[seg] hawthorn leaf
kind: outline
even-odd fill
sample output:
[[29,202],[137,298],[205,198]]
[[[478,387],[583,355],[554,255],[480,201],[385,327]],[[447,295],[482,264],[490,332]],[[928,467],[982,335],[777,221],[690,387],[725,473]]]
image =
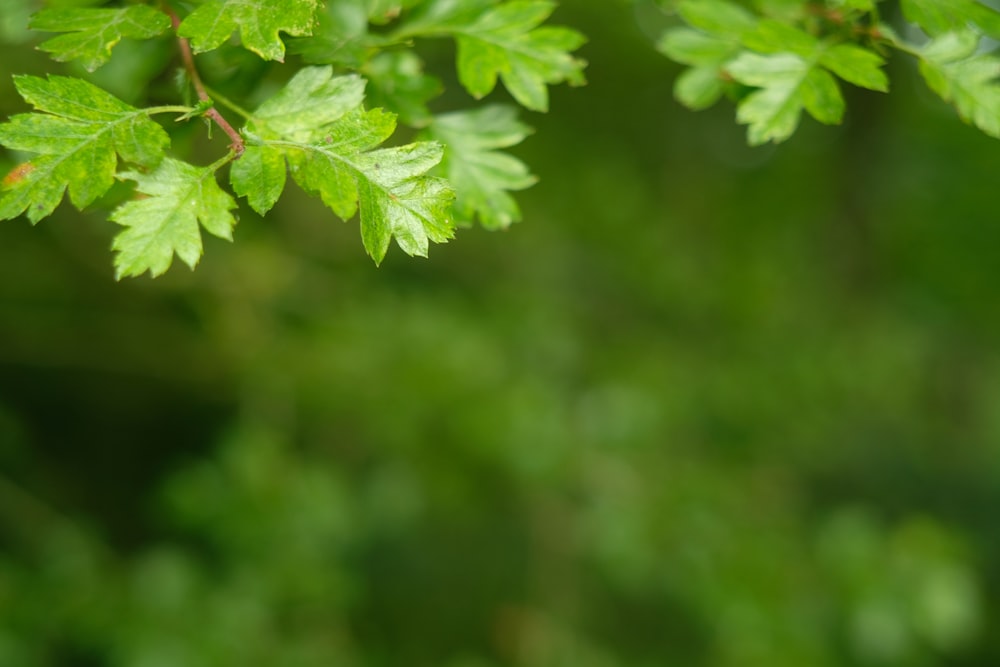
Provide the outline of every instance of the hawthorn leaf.
[[716,65],[732,57],[740,48],[740,43],[736,40],[722,38],[688,28],[677,28],[666,31],[657,44],[658,50],[668,57],[682,64],[693,66],[706,65]]
[[283,32],[291,36],[307,36],[312,34],[316,11],[320,4],[318,0],[206,0],[182,21],[178,29],[178,35],[189,38],[195,52],[209,51],[223,44],[235,31],[239,30],[243,46],[267,60],[284,61],[285,48],[279,33]]
[[68,33],[50,39],[40,44],[38,48],[50,53],[56,61],[79,60],[88,71],[93,71],[108,61],[113,47],[124,38],[148,39],[161,34],[170,28],[170,20],[166,14],[151,7],[143,5],[134,5],[123,8],[114,9],[96,8],[55,8],[45,9],[32,16],[29,27],[39,31]]
[[975,0],[902,0],[901,5],[905,19],[919,26],[933,38],[949,32],[966,30],[974,26],[990,37],[1000,40],[1000,12]]
[[863,12],[869,12],[875,9],[875,4],[877,0],[833,0],[831,4],[834,7],[840,7]]
[[241,157],[232,164],[230,175],[231,181],[237,194],[246,197],[251,207],[263,216],[274,206],[284,189],[286,181],[286,167],[284,155],[279,151],[266,150],[260,145],[247,145]]
[[789,53],[762,55],[746,52],[727,65],[727,71],[739,82],[759,88],[741,101],[737,109],[737,121],[748,125],[748,140],[751,145],[758,145],[769,141],[780,142],[792,135],[797,127],[802,109],[806,109],[815,119],[827,124],[840,123],[845,109],[844,101],[835,80],[831,74],[799,56]]
[[[469,93],[479,100],[493,91],[499,78],[515,100],[527,108],[538,111],[548,111],[548,85],[566,82],[576,86],[584,83],[583,72],[585,62],[569,54],[584,44],[585,39],[579,32],[565,27],[541,26],[555,8],[555,3],[545,0],[514,0],[490,7],[488,3],[457,3],[452,0],[431,0],[419,15],[400,34],[452,35],[457,43],[457,69],[459,80]],[[481,11],[472,11],[472,7],[482,7]]]
[[440,169],[455,189],[456,193],[454,211],[460,224],[471,224],[477,215],[485,229],[502,229],[521,219],[519,207],[508,191],[526,189],[537,181],[522,161],[497,149],[513,146],[519,143],[531,132],[530,128],[518,121],[514,107],[494,105],[471,111],[449,113],[436,116],[425,134],[446,146]]
[[432,117],[427,105],[428,101],[440,94],[442,87],[440,80],[423,72],[423,64],[419,57],[411,52],[382,52],[367,63],[363,71],[368,80],[368,104],[373,107],[383,107],[395,113],[402,122],[413,127],[422,127],[428,124]]
[[930,88],[944,100],[954,106],[963,120],[974,125],[990,136],[1000,138],[1000,57],[990,54],[976,54],[979,37],[971,32],[947,33],[929,42],[921,52],[920,72]]
[[345,221],[360,211],[361,236],[365,249],[377,264],[383,260],[392,237],[407,254],[426,256],[430,242],[444,242],[453,235],[453,223],[448,213],[454,194],[446,182],[427,173],[442,160],[443,147],[434,142],[419,142],[392,148],[378,148],[396,129],[395,115],[380,109],[365,111],[362,105],[364,81],[356,76],[333,76],[332,67],[308,67],[296,74],[283,89],[259,107],[243,130],[248,142],[245,152],[233,165],[230,178],[236,193],[246,197],[252,208],[263,215],[275,202],[283,190],[286,164],[294,180],[305,190],[318,194],[325,205]]
[[740,53],[741,47],[739,41],[732,38],[720,37],[687,28],[677,28],[668,31],[662,36],[657,45],[659,51],[676,62],[691,66],[679,76],[674,85],[674,96],[684,105],[694,110],[704,109],[713,105],[724,93],[726,84],[723,75],[723,65]]
[[822,51],[819,63],[839,77],[855,85],[872,90],[883,92],[888,92],[888,77],[882,69],[885,63],[883,58],[869,49],[849,44],[837,44]]
[[753,29],[743,33],[741,39],[742,44],[753,51],[766,54],[790,52],[806,58],[812,57],[821,47],[820,40],[815,36],[795,26],[785,22],[772,19],[763,19],[756,23]]
[[332,76],[332,67],[305,67],[298,71],[281,90],[259,106],[252,116],[252,122],[246,127],[256,134],[299,141],[307,140],[320,132],[323,128],[362,104],[364,99],[365,81],[357,75]]
[[112,212],[110,219],[126,228],[115,237],[112,247],[116,251],[115,264],[117,278],[140,275],[148,270],[154,278],[169,269],[175,254],[193,270],[203,253],[199,224],[211,234],[232,241],[232,230],[237,222],[230,211],[237,206],[232,197],[221,189],[215,179],[216,166],[200,167],[166,157],[153,173],[127,172],[120,174],[120,178],[137,181],[137,192],[147,196],[124,203]]
[[162,127],[149,118],[146,111],[132,107],[90,83],[74,78],[50,75],[47,79],[23,75],[15,77],[15,85],[21,96],[38,111],[16,115],[0,126],[0,144],[10,149],[36,154],[29,161],[16,169],[18,176],[6,179],[0,191],[0,219],[13,218],[25,211],[29,220],[34,223],[52,213],[68,188],[70,201],[77,209],[84,209],[113,186],[118,155],[124,160],[148,168],[155,167],[162,158],[170,139]]
[[370,52],[376,49],[385,39],[380,36],[369,32],[369,0],[339,0],[335,2],[328,2],[322,10],[317,13],[317,20],[309,37],[289,40],[289,50],[302,56],[308,64],[336,64],[356,69],[361,67],[368,60]]
[[687,24],[711,34],[734,39],[739,39],[747,32],[755,28],[757,20],[751,13],[741,6],[726,0],[684,0],[678,4],[678,12]]

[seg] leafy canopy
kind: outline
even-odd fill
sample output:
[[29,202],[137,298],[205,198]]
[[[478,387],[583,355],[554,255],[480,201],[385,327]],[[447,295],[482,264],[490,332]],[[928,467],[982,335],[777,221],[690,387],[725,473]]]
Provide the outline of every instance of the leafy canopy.
[[394,114],[378,110],[363,110],[364,81],[355,75],[334,77],[331,67],[312,67],[301,70],[281,91],[255,111],[245,130],[250,144],[231,172],[233,188],[260,214],[268,212],[283,191],[287,163],[296,182],[307,191],[315,192],[336,215],[349,220],[359,209],[363,246],[378,264],[383,260],[392,236],[407,254],[426,256],[430,239],[442,243],[453,235],[446,213],[454,194],[446,182],[426,173],[442,159],[442,145],[431,142],[420,142],[398,147],[374,150],[394,133],[396,125]]
[[[56,34],[38,45],[54,58],[93,71],[116,59],[122,40],[157,40],[157,45],[172,44],[181,104],[133,107],[85,78],[16,76],[17,91],[35,111],[16,114],[0,125],[0,143],[22,161],[0,182],[0,220],[24,215],[33,223],[51,214],[66,195],[75,208],[111,208],[108,218],[124,227],[113,242],[118,277],[164,273],[176,256],[193,268],[202,255],[201,228],[220,238],[231,239],[240,197],[255,214],[266,215],[282,197],[289,177],[343,220],[358,219],[363,247],[378,265],[393,242],[408,255],[427,256],[430,244],[449,241],[457,227],[477,222],[489,229],[503,229],[522,218],[514,193],[536,182],[527,165],[507,152],[530,134],[513,105],[473,103],[504,89],[515,104],[537,113],[549,110],[551,86],[583,84],[585,62],[575,54],[586,40],[577,30],[549,23],[557,4],[546,0],[202,0],[188,2],[118,1],[99,6],[50,7],[31,17],[30,28]],[[793,135],[806,115],[824,124],[840,124],[848,112],[845,85],[881,94],[890,91],[887,61],[899,56],[915,59],[925,83],[965,121],[1000,138],[1000,59],[991,46],[1000,38],[1000,12],[981,0],[901,0],[897,5],[881,0],[631,0],[657,3],[674,22],[656,43],[660,52],[684,67],[673,86],[677,100],[692,109],[705,109],[729,97],[751,145],[784,141]],[[205,167],[172,150],[171,136],[180,124],[200,118],[229,138],[229,152]],[[424,43],[441,39],[453,41],[459,94],[446,94],[444,82],[425,68]],[[117,67],[131,72],[141,101],[162,71]],[[116,180],[134,183],[134,200],[124,201],[111,189]],[[159,114],[173,114],[174,122],[151,120]],[[282,65],[289,53],[298,65]]]
[[[726,0],[682,0],[674,5],[680,25],[666,31],[657,45],[662,54],[687,67],[675,82],[675,95],[681,103],[695,110],[710,107],[725,95],[735,100],[737,121],[748,126],[748,143],[781,142],[797,130],[803,111],[824,124],[840,124],[846,109],[841,86],[845,83],[881,93],[889,91],[889,80],[884,68],[887,57],[895,52],[916,58],[927,85],[945,101],[954,105],[961,117],[992,136],[1000,136],[1000,96],[998,56],[978,51],[983,37],[1000,38],[1000,12],[976,0],[901,0],[902,16],[910,25],[891,26],[883,21],[879,10],[887,4],[876,0],[759,0],[750,4]],[[898,36],[919,34],[913,41]]]
[[[200,0],[190,3],[148,1],[97,7],[51,7],[31,17],[32,29],[60,34],[39,44],[57,61],[74,61],[90,72],[114,60],[120,41],[172,36],[182,104],[133,107],[82,77],[16,77],[17,92],[36,110],[15,115],[0,125],[0,145],[25,156],[0,184],[0,219],[25,215],[33,223],[51,214],[66,195],[77,209],[112,207],[108,218],[123,227],[114,240],[116,276],[161,275],[176,257],[193,268],[203,254],[201,230],[231,240],[240,196],[254,213],[266,215],[283,195],[289,177],[343,220],[358,219],[363,247],[376,263],[383,262],[392,240],[408,255],[427,256],[431,242],[444,242],[453,237],[455,225],[479,219],[487,228],[503,228],[521,218],[510,192],[534,183],[526,165],[501,150],[517,145],[528,133],[513,108],[491,104],[481,109],[437,109],[444,84],[426,71],[419,49],[426,40],[445,37],[456,41],[459,85],[475,100],[488,96],[501,80],[514,101],[535,112],[548,110],[550,85],[583,83],[583,61],[571,55],[585,40],[573,29],[546,25],[556,4],[543,0],[268,0]],[[217,127],[231,141],[228,153],[206,167],[170,149],[175,128],[198,117]],[[124,202],[111,188],[116,181],[135,184],[133,198]],[[416,141],[399,141],[398,123],[424,134]],[[307,66],[280,67],[288,53],[299,54]],[[156,114],[174,114],[174,123],[151,120]],[[142,84],[161,74],[152,70]],[[214,60],[200,54],[218,50]]]

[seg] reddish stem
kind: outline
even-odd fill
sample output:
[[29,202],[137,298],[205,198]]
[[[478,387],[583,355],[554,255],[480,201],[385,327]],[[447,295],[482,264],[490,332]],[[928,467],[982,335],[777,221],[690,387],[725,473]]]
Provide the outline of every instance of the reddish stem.
[[[195,65],[193,53],[188,39],[178,35],[177,39],[185,69],[194,87],[200,101],[212,101],[206,90]],[[236,157],[241,156],[245,149],[244,140],[237,130],[236,131],[214,106],[208,109],[204,115],[214,121],[231,140],[230,146]],[[170,6],[164,3],[163,7],[165,12],[169,15],[175,34],[180,24],[180,19]]]

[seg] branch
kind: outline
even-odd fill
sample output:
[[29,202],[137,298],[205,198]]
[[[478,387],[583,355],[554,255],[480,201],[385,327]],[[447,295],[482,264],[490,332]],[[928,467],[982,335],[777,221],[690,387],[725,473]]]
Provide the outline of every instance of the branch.
[[[202,81],[194,62],[194,57],[188,39],[177,35],[177,39],[185,69],[194,87],[199,100],[202,101],[213,102]],[[206,111],[204,115],[214,121],[231,140],[230,146],[236,159],[245,151],[245,144],[243,138],[236,129],[232,127],[216,108],[213,106]],[[164,3],[163,7],[165,12],[169,15],[175,34],[180,24],[180,20],[176,13],[173,9]]]

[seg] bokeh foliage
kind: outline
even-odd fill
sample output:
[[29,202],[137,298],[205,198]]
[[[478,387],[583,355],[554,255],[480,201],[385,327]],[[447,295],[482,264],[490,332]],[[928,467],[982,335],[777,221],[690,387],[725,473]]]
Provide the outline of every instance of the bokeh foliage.
[[[77,667],[413,665],[417,666],[738,667],[987,665],[999,662],[1000,545],[994,511],[1000,496],[1000,320],[994,308],[1000,240],[989,177],[1000,149],[919,90],[915,71],[893,71],[894,94],[855,93],[843,128],[806,124],[781,148],[748,148],[726,109],[692,116],[673,103],[670,86],[678,71],[653,50],[662,15],[649,5],[567,2],[556,17],[589,35],[587,88],[553,90],[551,113],[527,119],[537,130],[520,151],[541,181],[521,197],[525,222],[502,234],[470,229],[425,262],[392,255],[378,271],[357,251],[353,230],[304,197],[279,203],[266,220],[243,215],[234,245],[216,243],[198,271],[117,285],[105,260],[111,230],[66,208],[33,230],[23,220],[4,223],[0,288],[0,665]],[[8,68],[32,69],[19,46],[0,50],[0,113],[15,112]]]

